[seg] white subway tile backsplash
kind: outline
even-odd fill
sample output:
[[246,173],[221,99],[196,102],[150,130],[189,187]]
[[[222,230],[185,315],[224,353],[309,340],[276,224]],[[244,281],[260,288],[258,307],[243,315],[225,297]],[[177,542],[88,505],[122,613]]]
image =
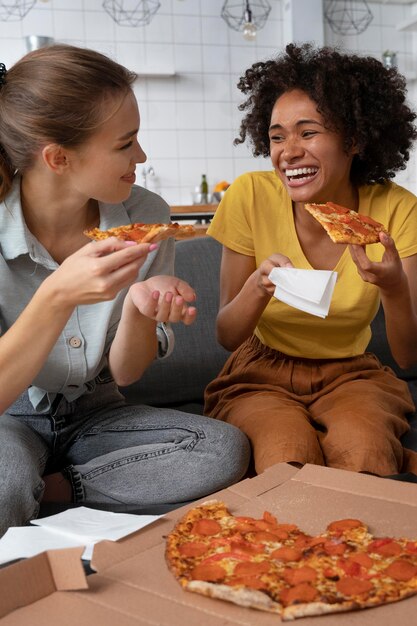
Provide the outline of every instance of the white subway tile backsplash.
[[206,102],[213,101],[225,101],[230,102],[232,98],[232,88],[234,88],[232,82],[234,78],[229,75],[231,74],[206,74],[204,82],[204,99]]
[[196,155],[197,159],[200,153],[202,157],[206,154],[205,137],[204,130],[193,129],[195,130],[181,130],[178,134],[178,154],[179,158],[189,159]]
[[170,159],[179,157],[178,150],[178,133],[174,130],[148,130],[149,138],[149,147],[148,158],[151,159],[165,158]]
[[[237,107],[245,98],[236,85],[241,75],[255,62],[268,59],[282,51],[285,0],[269,0],[272,8],[266,26],[258,31],[256,41],[246,41],[241,33],[231,29],[220,16],[224,0],[161,0],[161,7],[148,26],[119,26],[103,9],[101,0],[54,0],[48,3],[38,3],[22,21],[0,22],[0,60],[9,67],[26,52],[24,34],[49,35],[60,41],[93,48],[103,52],[140,74],[134,85],[141,116],[139,140],[148,156],[146,167],[152,166],[157,174],[151,181],[165,199],[172,204],[191,203],[191,192],[200,182],[202,173],[207,173],[210,189],[221,180],[232,181],[238,174],[255,169],[271,169],[270,159],[252,157],[250,145],[233,145],[243,114]],[[417,77],[417,33],[397,31],[396,25],[408,17],[417,6],[368,2],[375,19],[363,34],[342,36],[334,33],[326,22],[324,28],[326,43],[380,58],[385,48],[397,50],[399,68],[410,77],[408,98],[417,104],[417,82],[410,82],[413,75]],[[397,176],[397,180],[412,190],[417,191],[417,160],[414,154],[408,168]],[[171,76],[148,76],[149,72],[176,73]],[[143,166],[137,165],[137,181],[141,183]]]
[[54,11],[53,16],[53,35],[56,41],[60,41],[68,37],[68,33],[71,33],[74,37],[85,39],[85,23],[83,14],[81,11],[67,10],[61,10],[59,11]]
[[115,27],[115,21],[102,10],[100,11],[85,11],[84,14],[86,40],[91,47],[95,47],[96,42],[101,41],[114,41]]
[[165,15],[157,13],[153,18],[149,25],[141,27],[144,33],[144,38],[147,43],[167,43],[171,44],[173,40],[173,28],[172,17],[169,15]]
[[174,126],[181,136],[183,130],[199,130],[203,129],[205,125],[204,112],[204,102],[180,102],[176,109],[176,116],[172,118],[175,122]]
[[232,104],[228,102],[205,102],[205,125],[206,129],[222,129],[229,130],[231,121]]
[[176,44],[196,44],[200,45],[202,40],[202,20],[200,16],[178,15],[180,16],[174,16],[171,20],[173,24],[173,39]]
[[206,16],[202,18],[202,43],[212,45],[228,45],[228,31],[229,29],[227,25],[223,20],[219,20],[219,14],[212,16]]
[[230,159],[233,158],[233,142],[234,136],[232,130],[226,129],[228,130],[207,130],[205,133],[206,154],[208,158],[226,158]]
[[221,73],[227,71],[230,67],[230,51],[228,46],[223,45],[219,46],[207,45],[202,45],[203,65],[203,71],[206,73]]
[[[36,6],[28,12],[22,21],[22,29],[23,35],[39,35],[53,37],[54,33],[53,17],[51,11],[41,10]],[[7,22],[11,24],[13,22]]]
[[197,45],[190,45],[188,44],[184,45],[178,44],[180,45],[174,44],[174,58],[175,68],[178,73],[189,73],[191,72],[198,73],[201,80],[203,79],[202,72],[202,53],[201,46]]

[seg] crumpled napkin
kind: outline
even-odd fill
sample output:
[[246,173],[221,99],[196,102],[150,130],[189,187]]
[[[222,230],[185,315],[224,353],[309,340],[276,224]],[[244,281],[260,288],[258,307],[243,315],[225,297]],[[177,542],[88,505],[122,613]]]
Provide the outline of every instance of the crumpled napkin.
[[337,278],[337,272],[324,270],[306,270],[286,267],[284,268],[275,268],[269,273],[269,278],[276,286],[274,296],[281,301],[291,306],[313,315],[323,318],[327,316],[329,310],[333,292]]

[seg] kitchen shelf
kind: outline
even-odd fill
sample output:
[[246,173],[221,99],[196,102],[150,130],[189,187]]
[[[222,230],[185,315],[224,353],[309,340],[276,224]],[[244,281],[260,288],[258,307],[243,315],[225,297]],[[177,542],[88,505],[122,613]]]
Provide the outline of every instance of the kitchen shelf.
[[151,71],[153,70],[148,71],[144,70],[146,71],[136,71],[138,78],[157,78],[172,77],[178,74],[174,71]]
[[417,31],[417,15],[413,15],[408,18],[404,20],[396,25],[396,29],[400,31]]

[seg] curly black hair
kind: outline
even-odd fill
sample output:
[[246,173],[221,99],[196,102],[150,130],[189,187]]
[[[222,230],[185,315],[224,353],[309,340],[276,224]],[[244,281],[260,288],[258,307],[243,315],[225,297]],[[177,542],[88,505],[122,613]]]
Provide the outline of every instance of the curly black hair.
[[317,105],[317,109],[324,118],[327,127],[341,133],[347,150],[355,143],[358,151],[352,162],[351,180],[354,185],[381,183],[395,176],[396,172],[405,168],[413,141],[417,136],[417,130],[413,122],[417,116],[406,103],[406,80],[395,68],[388,69],[375,58],[340,52],[337,48],[325,47],[316,49],[310,42],[301,45],[289,44],[283,53],[271,60],[254,63],[240,79],[237,86],[248,97],[238,108],[247,112],[241,123],[239,137],[234,140],[235,145],[242,143],[249,137],[254,156],[270,156],[270,146],[268,132],[272,110],[276,101],[283,93],[293,89],[303,90]]

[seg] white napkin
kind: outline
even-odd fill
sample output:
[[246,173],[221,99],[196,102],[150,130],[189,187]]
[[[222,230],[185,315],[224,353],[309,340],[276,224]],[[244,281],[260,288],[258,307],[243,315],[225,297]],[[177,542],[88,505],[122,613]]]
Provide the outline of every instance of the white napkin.
[[85,507],[76,507],[48,517],[32,520],[33,526],[19,527],[11,527],[0,540],[0,564],[22,558],[28,558],[45,550],[81,546],[85,546],[85,550],[82,556],[83,559],[90,560],[95,543],[102,540],[110,540],[115,541],[150,524],[161,516],[151,515],[139,515],[111,512],[92,509]]
[[270,273],[269,278],[276,286],[274,296],[281,301],[291,306],[316,316],[323,318],[327,316],[329,309],[333,292],[337,278],[337,272],[322,270],[305,270],[294,268],[274,268]]

